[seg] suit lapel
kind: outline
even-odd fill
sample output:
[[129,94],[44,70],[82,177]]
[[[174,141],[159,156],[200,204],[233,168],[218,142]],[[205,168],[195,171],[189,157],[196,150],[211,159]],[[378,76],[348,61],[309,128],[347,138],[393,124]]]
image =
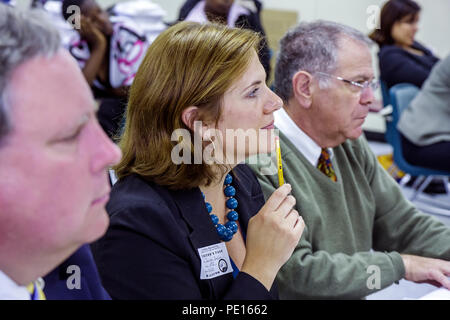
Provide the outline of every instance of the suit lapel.
[[176,194],[174,198],[177,206],[183,218],[190,229],[189,240],[196,257],[194,265],[200,284],[208,286],[209,290],[210,299],[220,299],[223,295],[227,288],[233,280],[232,273],[230,273],[214,278],[207,280],[200,280],[201,261],[199,256],[198,249],[204,247],[220,243],[220,239],[213,225],[204,205],[204,201],[199,188],[189,190],[175,191]]
[[[207,212],[201,192],[199,188],[195,188],[190,190],[171,191],[175,203],[185,222],[190,229],[189,240],[196,257],[195,262],[195,271],[200,279],[201,262],[198,251],[199,248],[216,244],[221,241],[215,229]],[[252,215],[258,211],[264,202],[263,194],[252,195],[250,180],[239,166],[234,169],[233,185],[236,189],[236,198],[239,202],[238,206],[239,220],[244,237],[248,226],[248,222]],[[220,300],[233,280],[232,272],[209,280],[200,280],[201,283],[209,284],[211,298]]]
[[220,238],[219,238],[208,214],[199,188],[194,188],[196,189],[175,191],[176,194],[174,198],[177,206],[183,218],[191,231],[189,236],[193,246],[196,250],[199,248],[220,242]]

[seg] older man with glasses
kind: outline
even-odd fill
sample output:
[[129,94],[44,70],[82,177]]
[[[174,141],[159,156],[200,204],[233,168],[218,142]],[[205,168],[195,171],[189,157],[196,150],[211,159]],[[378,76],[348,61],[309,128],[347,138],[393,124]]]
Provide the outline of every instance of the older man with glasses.
[[[436,220],[420,212],[404,198],[397,184],[378,163],[362,133],[362,125],[374,101],[374,90],[378,88],[378,82],[374,80],[370,47],[372,42],[357,30],[337,23],[322,21],[303,23],[289,31],[281,41],[275,74],[275,91],[284,101],[284,107],[275,113],[275,125],[280,131],[281,150],[285,181],[292,185],[292,194],[297,200],[296,208],[303,217],[307,227],[291,258],[283,267],[277,277],[280,290],[280,297],[286,299],[318,298],[323,299],[360,299],[403,278],[417,282],[430,282],[450,289],[450,262],[444,261],[450,259],[450,229]],[[268,158],[259,157],[257,165],[253,165],[265,194],[270,195],[278,185],[277,175],[272,175],[266,164],[272,163]]]

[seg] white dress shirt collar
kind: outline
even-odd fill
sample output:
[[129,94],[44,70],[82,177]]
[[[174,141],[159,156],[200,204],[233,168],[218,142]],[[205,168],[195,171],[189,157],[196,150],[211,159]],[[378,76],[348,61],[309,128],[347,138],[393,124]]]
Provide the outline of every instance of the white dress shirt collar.
[[26,288],[17,284],[4,273],[0,269],[0,300],[30,300],[30,295]]
[[[274,112],[274,124],[288,139],[297,149],[312,165],[316,167],[321,154],[322,148],[304,132],[300,129],[290,117],[283,107]],[[330,154],[330,158],[334,157],[333,156],[333,151],[331,148],[327,148]]]

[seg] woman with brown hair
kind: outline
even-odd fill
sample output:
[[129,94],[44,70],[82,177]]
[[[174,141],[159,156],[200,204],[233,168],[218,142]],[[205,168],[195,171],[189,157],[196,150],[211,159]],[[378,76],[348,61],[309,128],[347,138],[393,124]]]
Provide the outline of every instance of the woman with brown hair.
[[[96,246],[96,257],[103,284],[113,298],[124,299],[270,299],[278,296],[274,280],[278,271],[291,255],[303,231],[303,220],[293,208],[296,199],[289,195],[291,188],[287,183],[277,189],[265,204],[260,186],[251,170],[238,160],[255,154],[271,152],[274,147],[273,112],[281,107],[282,101],[265,84],[265,72],[257,56],[260,37],[252,31],[229,28],[218,25],[181,22],[163,32],[151,45],[131,87],[125,129],[120,145],[123,153],[122,161],[115,168],[119,179],[113,188],[107,210],[110,215],[111,223],[106,235]],[[244,142],[236,145],[235,140],[244,138]],[[247,140],[249,133],[253,133],[253,139]]]
[[432,52],[414,39],[418,29],[419,16],[421,8],[414,0],[389,0],[384,5],[380,14],[380,28],[373,31],[369,37],[380,46],[379,57],[380,77],[386,84],[388,88],[399,83],[410,83],[420,87],[427,78],[433,66],[439,59],[432,54]]

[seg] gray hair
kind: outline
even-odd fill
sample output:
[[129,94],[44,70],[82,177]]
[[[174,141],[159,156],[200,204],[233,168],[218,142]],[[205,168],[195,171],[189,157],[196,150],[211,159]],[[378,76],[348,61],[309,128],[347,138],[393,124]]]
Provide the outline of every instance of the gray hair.
[[9,115],[8,96],[8,87],[9,79],[16,68],[23,63],[39,55],[51,57],[60,49],[61,41],[58,31],[52,26],[45,13],[38,10],[34,10],[22,11],[0,3],[0,108],[0,141],[13,129]]
[[[339,23],[328,21],[318,20],[310,23],[302,23],[288,31],[284,37],[280,40],[280,51],[278,55],[275,71],[274,88],[275,92],[282,98],[286,104],[292,96],[292,79],[296,72],[300,70],[306,71],[313,75],[319,72],[332,73],[336,70],[337,64],[338,48],[339,40],[345,37],[364,44],[371,48],[373,41],[359,31],[351,27]],[[325,85],[327,79],[319,78],[320,84]]]

